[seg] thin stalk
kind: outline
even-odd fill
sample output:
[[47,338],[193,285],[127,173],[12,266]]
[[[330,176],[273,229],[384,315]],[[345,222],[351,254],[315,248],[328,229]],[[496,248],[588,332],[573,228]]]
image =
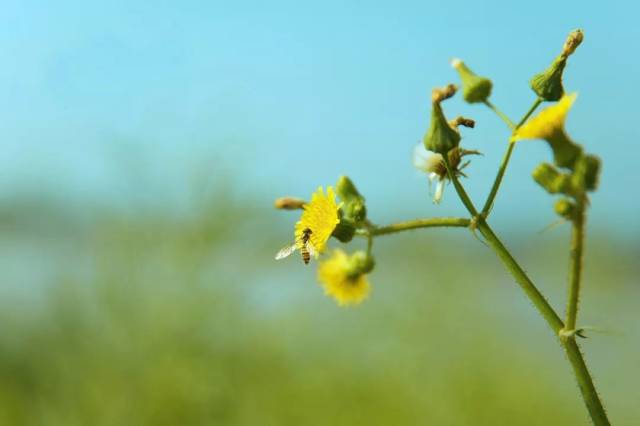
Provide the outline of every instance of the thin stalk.
[[585,217],[583,196],[577,203],[577,212],[576,216],[572,221],[570,260],[570,266],[568,295],[566,311],[566,331],[570,332],[575,330],[578,309],[583,259],[584,233]]
[[484,100],[484,104],[497,114],[507,125],[510,129],[515,130],[516,126],[507,116],[488,100]]
[[[490,192],[482,210],[482,216],[487,217],[492,207],[503,179],[514,148],[515,148],[515,141],[510,140]],[[527,112],[521,119],[515,127],[509,126],[514,131],[524,124],[526,121],[543,101],[541,98],[537,98]],[[493,108],[498,114],[498,110],[494,108]],[[487,104],[491,109],[492,105]]]
[[366,226],[365,235],[367,239],[367,255],[370,256],[372,255],[373,245],[374,236],[372,235],[372,231],[374,228],[373,224],[369,221],[367,219],[366,224]]
[[509,162],[512,154],[515,147],[515,141],[510,140],[506,151],[504,155],[497,174],[489,194],[482,210],[482,216],[487,217],[493,205],[495,198],[496,197],[503,179]]
[[533,113],[537,108],[544,100],[541,98],[537,98],[532,105],[525,115],[523,116],[516,126],[516,130],[523,125],[526,121]]
[[465,218],[451,218],[446,217],[442,218],[433,218],[412,220],[379,227],[373,227],[368,231],[371,236],[378,236],[391,234],[415,229],[439,227],[468,227],[470,223],[470,220]]
[[469,211],[477,220],[477,228],[485,238],[488,244],[498,256],[553,331],[555,335],[559,337],[568,359],[571,364],[579,386],[583,400],[594,424],[598,426],[605,426],[610,425],[603,406],[600,400],[587,367],[573,335],[563,337],[561,332],[564,328],[563,322],[544,297],[493,231],[483,217],[478,215],[466,192],[451,169],[447,164],[450,179],[452,180],[459,196]]

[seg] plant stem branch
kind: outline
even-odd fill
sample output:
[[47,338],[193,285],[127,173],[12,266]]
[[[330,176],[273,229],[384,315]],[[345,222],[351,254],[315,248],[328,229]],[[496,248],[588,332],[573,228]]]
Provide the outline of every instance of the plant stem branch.
[[524,124],[537,108],[544,100],[541,98],[536,98],[536,99],[530,108],[521,119],[516,126],[516,130]]
[[611,426],[605,410],[600,399],[592,379],[574,335],[562,342],[564,349],[568,359],[572,366],[582,396],[593,423],[596,426]]
[[597,393],[590,374],[575,339],[575,334],[565,336],[561,333],[565,329],[563,322],[544,297],[493,231],[484,218],[478,215],[474,206],[446,160],[445,161],[450,177],[462,201],[477,222],[477,228],[485,238],[488,244],[498,256],[553,331],[559,338],[571,364],[585,404],[595,426],[605,426],[610,425],[606,413]]
[[[490,212],[505,174],[508,165],[515,146],[515,141],[510,140],[492,187],[487,199],[483,207],[482,212],[483,216],[487,217]],[[515,127],[509,126],[514,131],[524,124],[526,121],[543,101],[541,98],[537,98],[527,112],[521,119]],[[494,105],[491,104],[487,104],[490,108]],[[498,113],[498,109],[491,108]]]
[[509,162],[513,151],[515,147],[515,141],[510,140],[506,151],[504,155],[497,174],[489,194],[482,210],[483,217],[487,217],[490,212],[506,171]]
[[560,332],[564,325],[561,319],[542,294],[526,274],[501,241],[495,234],[486,221],[480,219],[478,225],[478,229],[486,240],[487,244],[491,247],[501,260],[539,312],[556,335]]
[[584,196],[581,196],[577,201],[576,209],[577,213],[572,222],[570,258],[570,266],[569,283],[565,327],[566,331],[573,331],[576,327],[576,321],[578,309],[583,258],[585,214],[584,207],[585,207]]
[[391,234],[415,229],[439,227],[468,227],[470,223],[470,220],[465,218],[451,218],[446,217],[442,218],[432,218],[412,220],[379,227],[373,227],[368,231],[371,236],[378,236]]
[[494,105],[487,99],[483,103],[498,115],[507,125],[510,129],[515,130],[516,126],[507,116]]

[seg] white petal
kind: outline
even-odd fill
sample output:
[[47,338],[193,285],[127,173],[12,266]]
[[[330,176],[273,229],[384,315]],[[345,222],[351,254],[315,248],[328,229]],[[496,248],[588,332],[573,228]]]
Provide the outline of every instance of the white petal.
[[435,193],[433,199],[434,204],[438,204],[441,202],[443,195],[444,187],[445,183],[443,179],[437,183]]
[[424,147],[422,143],[420,143],[414,148],[413,157],[413,165],[419,170],[423,172],[427,172],[427,164],[429,153]]
[[427,165],[426,167],[429,172],[434,172],[439,168],[441,163],[443,159],[442,155],[437,153],[433,153],[428,157],[427,161]]

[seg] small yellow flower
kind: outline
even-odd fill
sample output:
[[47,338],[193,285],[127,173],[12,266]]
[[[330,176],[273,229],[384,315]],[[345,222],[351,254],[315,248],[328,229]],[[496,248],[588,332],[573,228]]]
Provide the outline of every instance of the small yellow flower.
[[351,258],[343,250],[335,249],[330,258],[321,262],[318,268],[318,279],[322,284],[326,295],[334,298],[340,306],[356,305],[363,301],[368,295],[370,291],[370,286],[366,274],[355,268]]
[[559,102],[545,109],[518,129],[513,136],[513,140],[530,139],[541,139],[550,140],[559,133],[564,132],[564,124],[568,113],[578,94],[574,94],[562,96]]
[[306,229],[310,231],[309,239],[316,257],[325,250],[327,242],[331,236],[336,226],[340,221],[338,214],[339,205],[336,203],[335,194],[332,187],[328,187],[326,196],[322,187],[319,187],[317,191],[312,195],[311,201],[303,206],[304,210],[300,219],[295,226],[295,239],[301,246]]

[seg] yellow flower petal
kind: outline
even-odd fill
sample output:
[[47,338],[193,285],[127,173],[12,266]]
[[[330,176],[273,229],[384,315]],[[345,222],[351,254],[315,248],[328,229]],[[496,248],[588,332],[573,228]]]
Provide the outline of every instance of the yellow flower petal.
[[304,210],[299,221],[295,225],[295,236],[297,241],[301,244],[301,237],[306,229],[311,230],[310,241],[316,255],[324,251],[328,240],[331,236],[336,226],[340,221],[338,215],[338,206],[335,199],[335,194],[332,187],[327,187],[327,194],[325,195],[323,188],[319,187],[317,191],[312,196],[310,202],[303,207]]
[[334,298],[340,306],[356,305],[360,303],[367,297],[370,292],[370,285],[365,274],[361,273],[354,275],[350,274],[351,266],[349,256],[343,251],[338,249],[333,251],[332,256],[328,259],[321,262],[318,268],[318,279],[321,283],[324,289],[326,295]]
[[516,131],[513,137],[514,140],[529,139],[548,139],[558,132],[563,130],[567,114],[578,95],[574,93],[562,97],[559,102],[543,110],[536,116],[528,121]]

